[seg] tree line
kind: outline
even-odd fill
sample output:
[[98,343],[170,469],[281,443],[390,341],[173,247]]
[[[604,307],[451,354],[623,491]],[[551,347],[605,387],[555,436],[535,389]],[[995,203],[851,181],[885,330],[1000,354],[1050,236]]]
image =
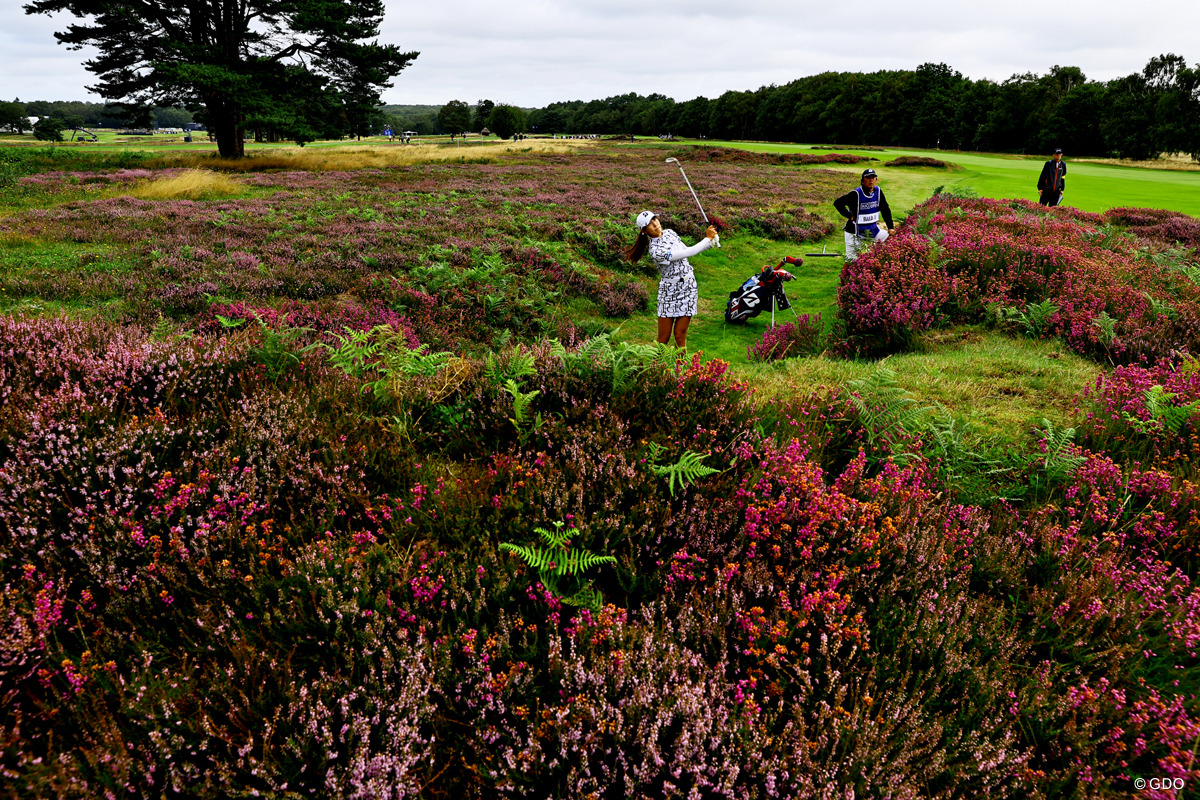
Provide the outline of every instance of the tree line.
[[181,128],[195,120],[193,114],[185,109],[168,107],[151,107],[139,115],[131,115],[128,108],[121,104],[78,101],[52,101],[40,100],[25,102],[16,99],[12,101],[0,101],[0,130],[16,133],[24,133],[32,129],[29,118],[59,120],[63,129],[104,129],[138,127]]
[[1078,67],[1053,66],[1047,74],[1019,73],[1001,82],[969,79],[945,64],[924,63],[915,69],[866,73],[828,72],[750,91],[728,91],[714,99],[699,97],[681,103],[658,93],[645,96],[632,93],[599,100],[558,102],[526,112],[526,128],[538,134],[601,134],[674,135],[698,138],[834,143],[1042,154],[1059,146],[1072,155],[1154,158],[1163,153],[1187,153],[1200,161],[1200,64],[1190,68],[1182,56],[1168,54],[1152,57],[1141,72],[1108,81],[1090,81]]

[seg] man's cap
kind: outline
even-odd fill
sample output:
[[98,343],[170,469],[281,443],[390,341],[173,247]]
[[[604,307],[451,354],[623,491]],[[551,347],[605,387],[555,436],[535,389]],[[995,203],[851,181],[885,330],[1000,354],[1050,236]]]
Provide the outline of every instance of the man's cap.
[[861,178],[865,179],[869,177],[878,177],[876,172],[872,168],[868,168],[863,171]]
[[638,214],[636,221],[636,225],[639,231],[644,228],[657,216],[653,211],[645,210]]
[[1057,149],[1054,149],[1053,154],[1063,154],[1063,150],[1059,148],[1055,148]]

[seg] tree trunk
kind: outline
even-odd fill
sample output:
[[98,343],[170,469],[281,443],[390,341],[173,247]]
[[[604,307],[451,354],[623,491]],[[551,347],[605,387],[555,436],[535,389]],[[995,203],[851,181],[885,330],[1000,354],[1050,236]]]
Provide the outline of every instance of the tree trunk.
[[210,127],[210,131],[216,138],[220,155],[225,158],[241,158],[245,156],[244,148],[242,119],[239,109],[218,101],[208,103],[208,123]]

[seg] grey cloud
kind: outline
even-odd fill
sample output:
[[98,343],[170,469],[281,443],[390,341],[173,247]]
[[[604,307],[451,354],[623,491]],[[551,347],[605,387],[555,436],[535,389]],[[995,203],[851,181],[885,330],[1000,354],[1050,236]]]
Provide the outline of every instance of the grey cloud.
[[[389,2],[379,40],[422,53],[383,95],[386,102],[440,104],[456,98],[471,101],[485,97],[533,107],[571,99],[590,100],[619,94],[660,92],[679,100],[782,83],[819,72],[911,69],[924,62],[944,62],[969,77],[1002,81],[1015,73],[1045,73],[1054,64],[1079,66],[1089,78],[1104,80],[1140,70],[1151,56],[1171,51],[1197,62],[1190,33],[1200,27],[1200,5],[1190,0],[1165,0],[1144,14],[1097,4],[1094,0],[1062,0],[1051,7],[1041,0],[1014,0],[969,4],[956,0],[921,0],[905,5],[877,0],[842,3],[705,0],[559,0],[412,2]],[[91,99],[83,86],[95,81],[79,64],[87,56],[58,46],[51,34],[68,20],[28,16],[11,0],[0,11],[0,46],[6,54],[6,68],[0,76],[0,99]]]

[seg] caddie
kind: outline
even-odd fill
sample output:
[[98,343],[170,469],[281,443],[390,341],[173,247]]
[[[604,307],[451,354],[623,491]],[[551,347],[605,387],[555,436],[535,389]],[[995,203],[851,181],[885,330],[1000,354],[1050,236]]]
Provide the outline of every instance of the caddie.
[[[865,243],[870,241],[881,242],[887,239],[893,226],[891,211],[883,192],[877,185],[878,175],[873,169],[867,168],[862,174],[860,186],[833,201],[835,208],[847,221],[844,227],[845,251],[845,261],[854,260]],[[887,228],[879,226],[881,220]]]

